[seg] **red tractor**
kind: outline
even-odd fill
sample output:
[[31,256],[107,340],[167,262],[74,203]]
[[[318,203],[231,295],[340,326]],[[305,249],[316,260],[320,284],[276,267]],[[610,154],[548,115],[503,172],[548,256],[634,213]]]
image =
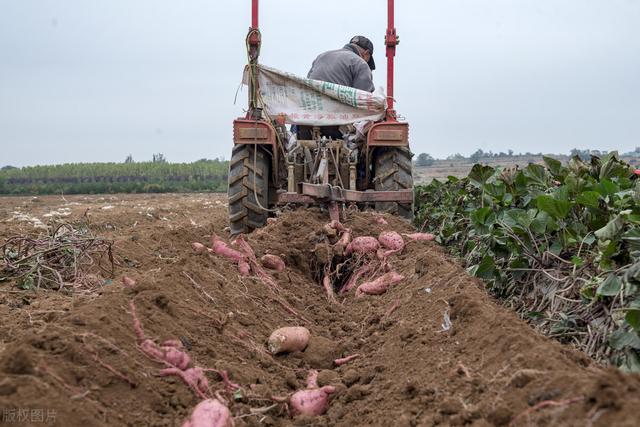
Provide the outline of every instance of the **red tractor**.
[[[394,0],[388,0],[388,26],[385,38],[387,65],[386,111],[381,120],[374,123],[363,138],[355,144],[344,139],[326,138],[318,127],[313,128],[310,138],[296,140],[293,144],[285,124],[294,122],[282,116],[272,117],[267,115],[261,101],[259,81],[254,78],[247,79],[249,90],[249,104],[246,116],[234,121],[234,142],[228,180],[229,214],[231,234],[246,233],[264,226],[270,213],[279,205],[318,205],[327,207],[332,218],[339,220],[339,206],[355,205],[362,209],[373,207],[378,211],[390,212],[409,219],[413,217],[413,184],[411,154],[408,141],[409,123],[398,121],[394,107],[393,88],[395,51],[399,42],[394,25]],[[252,23],[247,36],[248,57],[247,74],[254,77],[260,71],[258,61],[262,37],[258,28],[258,0],[252,0]]]

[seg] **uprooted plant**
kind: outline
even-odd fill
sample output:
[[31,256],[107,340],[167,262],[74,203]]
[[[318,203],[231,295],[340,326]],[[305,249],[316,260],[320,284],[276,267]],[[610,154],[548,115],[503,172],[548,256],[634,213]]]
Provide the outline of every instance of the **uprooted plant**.
[[589,164],[574,156],[564,167],[558,160],[544,157],[545,166],[530,163],[525,169],[511,168],[496,169],[478,164],[474,166],[469,176],[463,179],[450,178],[445,182],[435,181],[416,190],[419,203],[418,224],[437,235],[437,241],[463,259],[471,273],[487,282],[491,290],[544,332],[565,342],[572,342],[597,360],[610,360],[628,370],[639,371],[640,329],[640,182],[636,171],[618,158],[615,152],[600,158],[593,156]]
[[63,289],[69,287],[75,290],[91,290],[102,283],[97,274],[113,277],[114,271],[114,262],[112,249],[113,241],[94,236],[88,228],[65,223],[55,227],[47,234],[36,236],[28,236],[24,235],[11,237],[1,247],[0,280],[16,280],[19,287],[23,289],[41,288],[54,289]]

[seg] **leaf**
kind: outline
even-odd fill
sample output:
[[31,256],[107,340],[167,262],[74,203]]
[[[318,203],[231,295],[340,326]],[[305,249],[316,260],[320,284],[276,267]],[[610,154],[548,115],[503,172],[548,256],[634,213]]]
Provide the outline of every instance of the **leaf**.
[[530,180],[539,185],[546,187],[547,185],[546,175],[546,171],[544,167],[540,165],[536,164],[529,164],[524,170],[525,174]]
[[626,242],[627,242],[631,251],[640,250],[640,229],[636,228],[633,228],[628,231],[622,235],[621,239]]
[[495,275],[495,265],[492,257],[488,256],[485,256],[475,270],[474,275],[479,278],[487,280],[493,279]]
[[622,350],[626,347],[628,347],[636,349],[640,349],[640,338],[637,333],[633,332],[628,332],[623,329],[618,329],[613,332],[609,338],[609,344],[613,349],[618,350]]
[[617,237],[617,236],[623,228],[625,223],[625,219],[622,214],[618,214],[614,219],[608,222],[605,226],[594,232],[595,236],[601,241],[612,240]]
[[556,241],[552,243],[549,248],[550,252],[551,252],[556,255],[560,255],[560,254],[564,248],[562,242],[558,241]]
[[561,172],[562,166],[561,162],[553,158],[545,156],[543,156],[543,160],[547,167],[554,176],[557,177],[561,175]]
[[584,263],[584,262],[583,258],[575,255],[574,254],[571,258],[571,262],[577,267],[581,267]]
[[620,191],[619,186],[608,179],[602,179],[595,188],[602,196],[611,196]]
[[622,282],[619,277],[614,274],[610,274],[599,286],[596,292],[597,295],[602,296],[615,296],[619,293],[622,286]]
[[637,332],[640,332],[640,298],[634,301],[629,305],[627,313],[625,317],[626,322]]
[[571,202],[562,200],[557,200],[551,196],[547,195],[541,195],[536,199],[537,207],[541,210],[547,213],[556,219],[562,219],[566,218],[569,213],[571,209]]
[[479,208],[473,211],[470,216],[473,221],[479,225],[491,225],[486,223],[493,211],[490,207],[485,207],[483,208]]
[[626,352],[625,359],[624,363],[619,367],[622,371],[630,373],[640,373],[640,356],[636,352],[631,350]]
[[479,164],[475,164],[469,174],[468,177],[472,183],[478,187],[482,187],[493,175],[495,171],[493,168]]
[[528,212],[522,209],[511,209],[504,214],[511,219],[516,224],[524,228],[528,228],[532,223],[533,219]]
[[543,312],[532,311],[528,311],[530,312],[527,312],[526,316],[533,319],[541,319],[545,317]]
[[576,202],[584,206],[590,207],[597,208],[599,207],[600,193],[593,191],[585,191],[578,195]]

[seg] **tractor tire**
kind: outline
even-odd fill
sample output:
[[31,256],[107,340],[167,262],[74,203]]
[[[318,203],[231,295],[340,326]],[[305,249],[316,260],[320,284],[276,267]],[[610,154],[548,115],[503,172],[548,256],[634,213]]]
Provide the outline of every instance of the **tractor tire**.
[[268,211],[262,208],[268,208],[269,200],[270,160],[270,154],[263,149],[256,145],[239,144],[234,146],[229,168],[228,185],[229,220],[231,236],[250,232],[265,225],[268,217]]
[[[396,190],[413,189],[412,165],[411,158],[413,154],[406,148],[394,147],[385,147],[383,148],[378,148],[374,155],[374,189],[377,191],[389,191]],[[381,202],[376,202],[375,207],[376,211],[391,213],[413,221],[413,203]]]

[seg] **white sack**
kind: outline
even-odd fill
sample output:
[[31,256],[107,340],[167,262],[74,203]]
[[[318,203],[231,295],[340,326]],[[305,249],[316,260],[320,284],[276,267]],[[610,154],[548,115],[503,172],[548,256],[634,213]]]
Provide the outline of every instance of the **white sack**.
[[[274,119],[280,115],[284,115],[287,123],[300,125],[319,126],[329,126],[350,124],[366,121],[378,121],[384,118],[386,106],[386,98],[382,87],[372,93],[349,87],[323,81],[308,79],[274,69],[263,65],[258,65],[258,79],[263,106],[267,114]],[[250,70],[246,68],[243,82],[247,84]]]

